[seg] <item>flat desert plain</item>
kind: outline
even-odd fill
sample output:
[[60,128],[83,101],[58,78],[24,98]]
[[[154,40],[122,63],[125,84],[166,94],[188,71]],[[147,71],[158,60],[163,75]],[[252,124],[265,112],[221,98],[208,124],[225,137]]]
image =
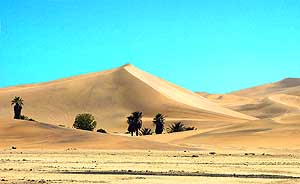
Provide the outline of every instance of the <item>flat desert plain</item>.
[[[141,70],[132,65],[125,65],[115,69],[72,77],[43,83],[8,87],[0,89],[0,183],[173,183],[276,183],[300,183],[300,78],[289,78],[276,82],[246,89],[226,94],[211,94],[204,92],[192,92]],[[163,113],[166,117],[164,132],[159,135],[135,136],[131,137],[127,132],[127,117],[134,111],[143,111],[143,128],[150,128],[154,131],[155,127],[152,121],[157,113]],[[104,129],[109,133],[99,133],[95,131],[85,131],[72,128],[75,116],[81,113],[89,113],[93,115],[98,123],[96,129]],[[36,121],[13,120],[14,112],[10,101],[16,96],[21,97],[24,101],[22,114]],[[186,127],[194,127],[194,130],[171,133],[167,131],[170,124],[181,121]]]
[[292,154],[286,155],[274,155],[262,153],[258,154],[237,152],[231,154],[219,153],[214,155],[207,152],[191,151],[130,151],[82,151],[69,149],[62,151],[20,151],[4,150],[0,152],[1,176],[1,183],[15,183],[17,184],[26,183],[128,183],[204,183],[257,184],[255,183],[268,184],[295,184],[300,182],[300,156]]

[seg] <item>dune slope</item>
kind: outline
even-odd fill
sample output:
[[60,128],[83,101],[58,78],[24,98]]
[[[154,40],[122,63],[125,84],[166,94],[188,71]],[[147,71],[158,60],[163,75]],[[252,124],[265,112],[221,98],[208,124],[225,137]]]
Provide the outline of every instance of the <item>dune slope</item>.
[[0,149],[9,149],[13,146],[17,147],[17,149],[66,149],[70,148],[83,149],[103,149],[110,150],[114,149],[121,150],[133,149],[142,150],[152,149],[159,150],[180,150],[185,149],[182,147],[169,145],[151,141],[139,139],[138,137],[123,136],[107,134],[102,134],[94,132],[85,131],[73,129],[65,128],[49,124],[30,121],[15,120],[5,119],[0,119]]
[[300,78],[289,78],[281,80],[281,81],[254,87],[243,90],[238,91],[228,94],[220,94],[222,95],[199,93],[199,94],[212,101],[227,108],[252,116],[259,118],[272,118],[277,120],[281,119],[275,117],[281,117],[290,114],[295,114],[300,113]]
[[300,94],[300,78],[287,78],[277,82],[263,85],[250,88],[241,90],[240,91],[232,92],[231,94],[248,97],[257,98],[264,98],[269,96],[273,94],[287,94],[299,96]]
[[10,118],[14,115],[9,101],[15,96],[21,96],[25,101],[23,114],[42,122],[46,122],[57,125],[62,124],[71,127],[75,116],[80,113],[88,112],[93,114],[98,122],[98,127],[104,128],[112,131],[125,132],[127,127],[126,122],[126,118],[132,111],[143,111],[146,117],[152,117],[158,112],[164,113],[170,118],[192,118],[202,120],[217,121],[232,121],[238,119],[255,119],[255,118],[225,108],[210,102],[202,97],[194,93],[179,87],[142,71],[131,65],[126,65],[118,68],[102,72],[93,73],[44,83],[12,87],[0,89],[0,100],[1,104],[0,113],[0,117]]

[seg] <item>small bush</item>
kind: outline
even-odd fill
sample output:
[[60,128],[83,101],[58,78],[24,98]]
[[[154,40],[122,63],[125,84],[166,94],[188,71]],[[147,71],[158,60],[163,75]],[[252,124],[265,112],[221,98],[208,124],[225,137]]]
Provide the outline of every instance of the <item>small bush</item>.
[[93,115],[86,113],[82,114],[78,114],[75,119],[73,126],[74,128],[79,129],[85,130],[92,131],[94,130],[97,124]]
[[153,132],[152,131],[150,128],[142,128],[140,132],[140,135],[152,135]]
[[168,130],[168,133],[180,132],[184,131],[197,130],[197,128],[193,127],[185,127],[185,126],[183,122],[176,122],[172,124],[171,124],[167,130]]
[[29,118],[27,116],[23,115],[21,115],[20,118],[22,120],[29,120]]
[[197,130],[197,128],[193,127],[186,127],[185,130],[188,131],[193,130]]
[[21,115],[20,118],[21,120],[34,121],[35,121],[35,120],[24,115]]
[[103,129],[98,129],[97,132],[102,133],[107,133],[107,131]]
[[181,122],[176,122],[172,124],[171,124],[169,128],[168,129],[168,133],[180,132],[185,131],[185,125]]

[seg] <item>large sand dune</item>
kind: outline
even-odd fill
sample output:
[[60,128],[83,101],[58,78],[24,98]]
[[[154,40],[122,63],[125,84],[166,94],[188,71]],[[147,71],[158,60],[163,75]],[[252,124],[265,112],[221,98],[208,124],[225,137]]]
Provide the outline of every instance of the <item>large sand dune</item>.
[[[219,95],[204,93],[197,94],[187,90],[144,72],[131,65],[126,65],[116,69],[68,78],[45,83],[17,86],[0,89],[0,136],[2,141],[0,147],[5,148],[16,146],[20,148],[43,149],[61,149],[73,148],[96,149],[145,149],[166,150],[216,148],[237,150],[246,149],[300,149],[299,98],[300,87],[297,79],[286,79],[279,82],[251,88],[230,94]],[[196,126],[198,130],[178,133],[137,137],[129,137],[123,133],[127,130],[126,118],[130,113],[138,110],[144,112],[144,127],[153,128],[152,119],[155,114],[159,112],[167,115],[166,127],[174,121],[182,121],[188,126]],[[113,134],[101,134],[71,129],[76,114],[86,112],[92,113],[98,122],[98,126],[107,130]],[[10,101],[15,96],[21,96],[25,101],[23,114],[42,122],[46,122],[50,124],[36,122],[11,120],[13,111]],[[66,125],[67,128],[60,127],[56,125]]]
[[21,96],[25,101],[23,114],[42,122],[46,122],[57,125],[62,124],[71,127],[75,116],[79,113],[89,112],[93,114],[98,122],[98,126],[112,131],[125,132],[127,127],[126,122],[126,118],[132,111],[143,111],[146,117],[152,118],[158,112],[163,113],[170,118],[192,118],[201,120],[218,121],[230,121],[238,119],[255,119],[253,117],[239,113],[217,105],[202,97],[192,92],[179,87],[142,71],[131,65],[126,65],[118,68],[102,72],[88,74],[44,83],[11,87],[0,89],[0,100],[1,104],[0,111],[0,116],[6,118],[13,117],[13,112],[9,101],[15,96]]

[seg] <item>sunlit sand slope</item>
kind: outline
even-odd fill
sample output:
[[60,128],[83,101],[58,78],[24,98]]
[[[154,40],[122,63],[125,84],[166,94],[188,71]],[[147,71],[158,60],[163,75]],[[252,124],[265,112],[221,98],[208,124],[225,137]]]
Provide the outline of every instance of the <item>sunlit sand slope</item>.
[[142,71],[131,65],[126,65],[119,68],[106,71],[62,79],[46,83],[19,86],[0,89],[0,117],[10,118],[14,115],[10,102],[14,96],[21,96],[25,101],[23,114],[39,121],[58,125],[61,124],[71,127],[77,114],[87,112],[93,114],[98,122],[98,127],[104,128],[110,131],[125,132],[127,127],[126,122],[126,118],[132,111],[143,111],[145,116],[151,118],[158,112],[165,114],[170,118],[190,118],[202,120],[217,121],[221,120],[228,121],[239,119],[254,119],[256,118],[233,111],[215,104],[204,98],[194,93],[179,87]]

